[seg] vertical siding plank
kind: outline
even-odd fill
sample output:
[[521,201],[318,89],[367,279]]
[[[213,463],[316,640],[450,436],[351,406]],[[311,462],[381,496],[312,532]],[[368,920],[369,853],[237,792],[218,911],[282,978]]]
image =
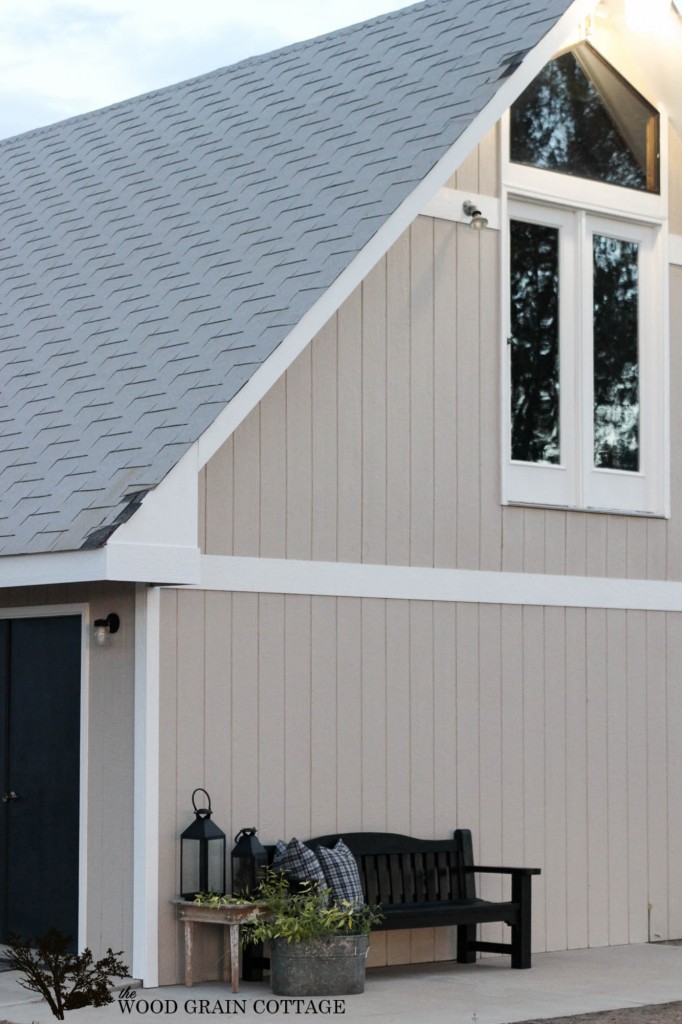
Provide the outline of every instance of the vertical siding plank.
[[361,729],[363,774],[362,791],[361,828],[366,831],[385,831],[387,827],[386,709],[386,601],[366,599],[362,601],[361,620],[361,658],[362,692]]
[[344,766],[337,779],[338,830],[354,830],[361,819],[362,805],[362,740],[361,735],[362,691],[361,638],[362,623],[360,599],[343,598],[338,600],[337,650],[337,745]]
[[479,145],[478,190],[482,195],[498,196],[500,192],[499,173],[500,129],[499,122],[487,134]]
[[387,560],[389,564],[408,565],[410,560],[410,425],[411,418],[410,393],[410,264],[409,233],[405,233],[387,253],[387,516]]
[[[480,605],[479,610],[479,736],[478,740],[480,769],[479,850],[480,861],[485,864],[503,864],[502,835],[502,675],[501,650],[501,608],[497,605]],[[497,901],[503,898],[504,887],[502,878],[482,875],[479,879],[481,895]],[[507,941],[506,927],[492,924],[481,928],[482,939],[489,941]]]
[[500,487],[500,401],[499,397],[500,365],[500,336],[499,253],[500,241],[498,232],[483,231],[480,238],[481,254],[481,293],[486,297],[481,303],[480,322],[479,382],[480,442],[480,569],[498,571],[502,568],[502,513]]
[[311,597],[285,596],[285,711],[284,722],[285,744],[285,825],[287,836],[308,836],[312,834],[311,815],[311,749],[310,745],[311,685]]
[[369,274],[362,286],[363,333],[362,346],[362,561],[386,563],[386,499],[387,493],[386,468],[386,263],[383,259]]
[[628,812],[628,880],[629,942],[646,942],[648,938],[648,896],[647,787],[648,768],[647,757],[647,721],[646,612],[632,611],[627,613],[627,776]]
[[588,861],[589,895],[588,912],[589,946],[608,946],[608,783],[606,669],[606,611],[590,609],[587,614],[587,704],[589,711],[587,719],[588,799]]
[[260,541],[259,530],[260,522],[259,511],[261,502],[260,487],[260,419],[259,410],[255,409],[240,425],[234,435],[234,520],[233,527],[235,555],[257,557],[260,551]]
[[555,510],[547,510],[545,517],[545,526],[544,547],[545,559],[544,572],[552,574],[566,574],[566,532],[567,528],[566,513]]
[[[434,723],[433,680],[433,605],[429,602],[411,601],[410,606],[410,675],[411,771],[410,792],[411,814],[411,834],[419,836],[432,837],[434,833]],[[435,929],[416,929],[411,934],[411,962],[429,962],[435,958]]]
[[480,549],[480,408],[478,388],[473,385],[479,374],[480,330],[480,242],[478,234],[464,225],[457,225],[458,260],[457,267],[457,464],[459,505],[457,511],[458,567],[475,569],[479,566]]
[[524,509],[511,506],[505,506],[502,511],[502,571],[522,571],[523,565],[524,539]]
[[669,868],[668,851],[668,817],[667,794],[668,790],[666,700],[666,631],[665,613],[647,612],[647,741],[648,753],[648,820],[647,824],[648,850],[650,923],[650,936],[652,940],[669,938],[667,880]]
[[[386,612],[387,704],[387,826],[389,831],[407,834],[411,833],[411,805],[410,782],[412,772],[410,734],[410,606],[408,601],[388,601]],[[410,958],[410,932],[402,930],[387,932],[386,963],[408,963]]]
[[631,517],[626,520],[627,528],[627,577],[632,578],[647,579],[648,528],[648,520],[641,517]]
[[205,550],[207,554],[229,555],[233,554],[233,520],[234,512],[233,461],[234,440],[232,435],[212,458],[206,468]]
[[567,608],[566,613],[566,804],[567,832],[566,871],[567,911],[567,948],[585,948],[589,943],[588,916],[588,828],[587,813],[589,784],[587,768],[587,719],[586,612],[582,609]]
[[[269,595],[261,594],[259,598],[258,674],[258,711],[259,733],[258,761],[259,803],[259,828],[263,842],[292,838],[286,832],[285,763],[285,716],[286,712],[285,693],[285,598],[281,595]],[[242,686],[242,681],[236,676],[233,683],[234,688]]]
[[479,607],[473,604],[458,604],[457,609],[456,636],[457,712],[457,725],[456,748],[457,823],[472,830],[476,844],[480,843],[480,797],[479,700]]
[[434,277],[434,564],[439,567],[455,567],[457,555],[456,534],[457,510],[457,477],[456,473],[457,415],[456,403],[457,379],[456,346],[455,342],[456,302],[455,288],[457,259],[456,230],[453,224],[439,220],[434,220],[434,258],[436,270]]
[[546,512],[540,509],[525,508],[523,518],[524,522],[523,545],[523,572],[540,573],[545,572],[545,530]]
[[232,781],[231,796],[232,817],[235,831],[243,827],[249,827],[259,822],[259,785],[254,766],[259,764],[259,702],[258,623],[259,601],[258,594],[233,594],[232,605],[232,655],[231,674],[233,682],[232,695],[231,777]]
[[286,556],[287,503],[287,440],[286,425],[287,379],[285,374],[274,385],[260,404],[261,451],[260,456],[261,482],[260,533],[261,545],[260,552],[262,557],[277,557],[282,558]]
[[311,674],[312,678],[311,693],[312,700],[311,715],[311,835],[318,835],[335,832],[337,827],[337,777],[344,772],[345,758],[339,755],[337,744],[337,689],[336,666],[337,632],[337,600],[330,597],[312,598],[311,616]]
[[[545,653],[544,624],[544,608],[526,606],[523,610],[523,725],[524,747],[523,780],[524,863],[534,866],[542,862],[545,851],[544,809],[546,805],[545,788],[545,714],[543,670]],[[545,949],[545,886],[534,892],[533,909],[533,941],[538,949]]]
[[362,382],[361,378],[362,360],[362,315],[360,290],[356,290],[342,306],[338,313],[337,399],[338,421],[338,495],[337,546],[339,561],[362,562]]
[[626,654],[626,612],[608,610],[607,615],[607,698],[608,732],[607,752],[608,764],[608,829],[609,945],[627,944],[629,933],[627,752],[627,688],[625,682],[627,678]]
[[604,577],[608,575],[607,568],[607,534],[608,516],[595,514],[585,515],[586,521],[586,575]]
[[310,346],[302,352],[289,369],[286,376],[286,425],[287,447],[286,492],[286,549],[288,558],[309,559],[312,553],[312,374]]
[[628,555],[627,546],[627,519],[622,516],[601,516],[606,522],[606,575],[613,578],[625,578],[627,574]]
[[678,613],[666,614],[667,667],[666,708],[668,767],[667,792],[668,843],[669,853],[667,878],[669,934],[670,938],[682,936],[682,889],[679,884],[679,866],[682,862],[682,818],[679,813],[680,801],[680,780],[682,776],[682,616]]
[[646,523],[646,544],[647,548],[646,559],[646,575],[648,579],[666,580],[668,520],[648,519]]
[[584,513],[568,512],[566,516],[566,573],[570,575],[587,575],[587,518]]
[[411,494],[410,499],[410,565],[430,566],[434,565],[434,424],[433,417],[434,393],[433,310],[433,219],[419,216],[412,226],[410,234],[411,254],[411,286],[410,297],[411,319],[411,399],[414,413],[410,421]]
[[545,613],[545,645],[543,669],[545,678],[545,804],[546,808],[545,829],[546,948],[550,950],[567,948],[567,850],[568,842],[566,814],[567,758],[565,608],[546,608]]
[[502,622],[502,827],[503,863],[508,864],[524,863],[523,764],[523,650],[522,637],[523,609],[519,606],[504,605],[501,610]]
[[[456,780],[456,752],[457,720],[456,685],[456,605],[438,602],[433,605],[434,621],[434,832],[436,837],[450,837],[457,823]],[[438,928],[435,934],[435,954],[437,959],[452,959],[455,955],[453,929]]]
[[337,440],[337,320],[334,316],[323,329],[312,344],[312,407],[312,559],[332,561],[337,558],[338,463]]
[[232,807],[230,798],[231,784],[230,772],[231,702],[231,628],[232,600],[231,595],[217,592],[205,592],[205,633],[204,637],[205,667],[204,733],[205,739],[206,784],[212,799],[216,821],[226,823],[230,821]]

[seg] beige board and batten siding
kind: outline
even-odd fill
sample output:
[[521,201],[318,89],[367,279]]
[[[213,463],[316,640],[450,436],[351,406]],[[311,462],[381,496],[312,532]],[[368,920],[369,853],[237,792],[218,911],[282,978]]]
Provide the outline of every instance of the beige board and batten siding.
[[59,606],[87,605],[91,620],[116,612],[121,620],[120,629],[107,646],[100,649],[89,642],[86,650],[87,672],[87,849],[86,888],[87,912],[85,941],[97,957],[104,955],[108,947],[123,951],[123,961],[132,966],[133,941],[133,767],[135,592],[131,585],[102,583],[8,589],[0,591],[0,619],[4,609],[24,609],[29,616],[32,609],[56,606],[55,614],[60,614]]
[[[170,591],[162,593],[161,778],[174,783],[162,787],[160,818],[160,983],[182,981],[182,939],[170,905],[179,877],[177,836],[191,819],[190,792],[200,784],[211,792],[215,820],[231,838],[241,827],[256,825],[263,842],[348,830],[388,830],[435,837],[448,835],[456,825],[472,827],[478,862],[525,864],[543,868],[534,882],[533,944],[536,951],[636,942],[682,936],[682,895],[677,881],[682,845],[678,792],[682,761],[682,615],[675,613],[460,604],[369,599]],[[454,957],[451,929],[374,934],[371,964],[429,961]],[[218,953],[216,930],[206,929],[203,970],[215,976]],[[502,882],[487,880],[483,891],[497,896]],[[491,925],[487,937],[501,937],[503,929]]]
[[[200,479],[200,545],[207,554],[252,556],[626,578],[682,580],[682,459],[671,459],[671,519],[502,506],[500,486],[500,234],[494,231],[471,232],[466,225],[419,216],[203,470]],[[494,133],[462,166],[452,183],[462,190],[498,191]],[[671,395],[682,390],[682,267],[670,267]],[[671,132],[671,229],[682,232],[682,144]],[[682,447],[682,408],[671,403],[671,452]]]

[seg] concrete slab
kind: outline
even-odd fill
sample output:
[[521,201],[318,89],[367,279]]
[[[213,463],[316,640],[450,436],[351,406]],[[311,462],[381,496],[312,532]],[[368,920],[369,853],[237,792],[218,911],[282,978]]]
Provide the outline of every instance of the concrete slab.
[[[68,1024],[112,1024],[116,1021],[161,1019],[186,1024],[197,1020],[238,1019],[248,1022],[336,1019],[356,1024],[508,1024],[521,1021],[682,1000],[682,946],[635,945],[537,955],[530,971],[511,971],[507,957],[489,957],[472,966],[444,963],[368,970],[365,994],[333,1000],[285,1000],[271,995],[268,984],[243,984],[241,993],[233,996],[225,984],[217,983],[137,990],[135,998],[98,1009],[87,1008],[67,1014]],[[16,974],[0,974],[0,1019],[19,1024],[50,1024],[54,1019],[45,1003],[19,987]]]

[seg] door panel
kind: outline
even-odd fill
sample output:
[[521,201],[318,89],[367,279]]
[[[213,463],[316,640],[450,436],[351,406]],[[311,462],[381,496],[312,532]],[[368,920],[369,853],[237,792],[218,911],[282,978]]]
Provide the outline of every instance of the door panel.
[[3,890],[0,900],[0,937],[12,930],[29,939],[54,927],[76,938],[78,921],[81,623],[79,615],[4,621],[0,630],[0,657],[2,661],[0,692],[4,713],[5,744],[3,794],[17,795],[3,803],[0,817]]

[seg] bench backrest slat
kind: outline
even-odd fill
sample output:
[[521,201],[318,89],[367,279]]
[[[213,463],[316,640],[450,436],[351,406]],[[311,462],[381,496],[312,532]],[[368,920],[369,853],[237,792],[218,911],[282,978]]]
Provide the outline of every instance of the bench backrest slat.
[[471,899],[476,897],[474,873],[463,870],[473,863],[473,846],[469,830],[457,830],[452,840],[423,840],[397,834],[381,833],[350,833],[317,837],[305,843],[312,848],[321,845],[332,847],[340,837],[351,850],[357,861],[366,901],[371,904],[416,904],[446,900]]

